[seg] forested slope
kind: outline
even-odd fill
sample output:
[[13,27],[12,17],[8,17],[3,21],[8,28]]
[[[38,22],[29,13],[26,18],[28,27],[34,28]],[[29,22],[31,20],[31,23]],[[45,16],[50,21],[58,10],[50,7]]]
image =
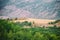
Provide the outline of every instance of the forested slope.
[[0,40],[60,40],[60,28],[54,27],[53,27],[43,28],[45,27],[41,28],[42,27],[38,28],[39,27],[35,28],[23,28],[23,27],[18,25],[14,23],[9,21],[10,20],[4,20],[0,19]]

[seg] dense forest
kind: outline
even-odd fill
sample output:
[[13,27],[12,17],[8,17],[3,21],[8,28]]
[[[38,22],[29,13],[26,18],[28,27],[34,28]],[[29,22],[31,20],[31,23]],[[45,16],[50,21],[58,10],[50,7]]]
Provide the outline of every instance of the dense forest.
[[[57,26],[45,28],[43,27],[31,28],[23,28],[24,25],[32,26],[32,24],[27,22],[26,20],[24,23],[19,24],[19,22],[17,23],[12,22],[9,20],[0,19],[0,40],[60,40],[60,27],[55,27]],[[27,23],[27,24],[26,25],[26,23]]]

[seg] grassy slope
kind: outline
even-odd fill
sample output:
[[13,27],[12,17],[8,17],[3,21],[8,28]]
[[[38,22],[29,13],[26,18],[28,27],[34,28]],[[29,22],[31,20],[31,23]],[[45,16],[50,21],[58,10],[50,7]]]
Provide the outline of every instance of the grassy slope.
[[27,18],[28,19],[24,19],[20,20],[21,19],[17,20],[13,20],[13,22],[22,22],[26,21],[31,22],[33,23],[34,21],[34,25],[37,26],[38,24],[38,26],[42,25],[46,26],[44,25],[51,26],[47,23],[52,22],[56,21],[54,20],[43,19],[39,19]]

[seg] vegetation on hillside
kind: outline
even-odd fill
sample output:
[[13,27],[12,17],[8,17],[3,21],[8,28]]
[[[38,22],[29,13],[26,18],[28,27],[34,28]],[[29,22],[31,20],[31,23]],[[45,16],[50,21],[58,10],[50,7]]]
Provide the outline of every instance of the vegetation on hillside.
[[60,22],[60,20],[57,20],[53,22],[49,22],[49,24],[55,24],[59,22]]
[[29,23],[26,21],[23,23],[19,25],[15,23],[11,22],[8,20],[6,20],[0,19],[0,40],[60,40],[60,28],[54,27],[42,28],[43,27],[37,28],[23,28],[22,24],[23,25],[27,25],[27,23],[30,27],[31,25],[31,23]]
[[26,21],[22,22],[17,22],[14,24],[21,26],[30,26],[31,28],[32,24],[33,23]]

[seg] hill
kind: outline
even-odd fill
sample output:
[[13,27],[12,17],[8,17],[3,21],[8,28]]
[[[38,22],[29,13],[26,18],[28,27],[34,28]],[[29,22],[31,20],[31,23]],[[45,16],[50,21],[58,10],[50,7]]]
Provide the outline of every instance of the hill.
[[35,26],[42,26],[40,27],[44,26],[48,27],[49,26],[54,26],[51,24],[47,24],[50,22],[54,22],[55,20],[43,19],[39,19],[27,18],[22,19],[24,18],[19,18],[21,19],[13,20],[13,22],[22,22],[27,21],[32,23],[34,27]]

